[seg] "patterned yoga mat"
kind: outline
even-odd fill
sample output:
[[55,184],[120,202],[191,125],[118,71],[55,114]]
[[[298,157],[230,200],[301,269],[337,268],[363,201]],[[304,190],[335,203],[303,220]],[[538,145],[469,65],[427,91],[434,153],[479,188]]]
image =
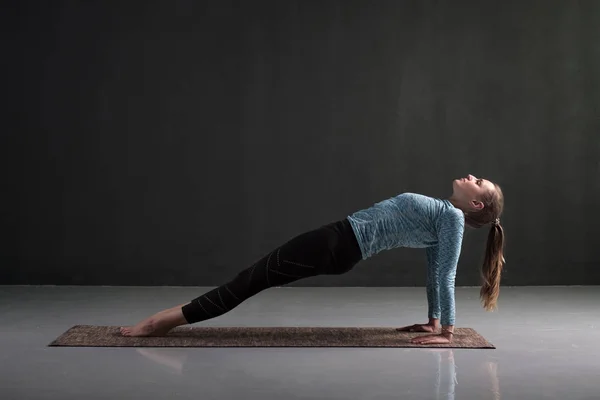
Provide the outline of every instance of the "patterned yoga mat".
[[453,342],[449,344],[435,344],[421,345],[409,343],[411,338],[428,333],[399,332],[394,327],[177,327],[162,337],[125,337],[120,334],[118,326],[75,325],[48,345],[50,346],[91,347],[381,347],[396,348],[400,347],[425,348],[457,348],[494,349],[496,348],[472,328],[455,328]]

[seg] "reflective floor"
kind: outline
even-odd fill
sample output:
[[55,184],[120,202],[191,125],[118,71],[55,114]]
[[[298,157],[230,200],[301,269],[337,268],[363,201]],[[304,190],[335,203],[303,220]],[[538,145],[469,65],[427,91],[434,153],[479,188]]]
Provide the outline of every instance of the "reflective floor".
[[[457,326],[474,328],[498,348],[493,350],[485,349],[259,348],[73,348],[47,347],[49,343],[73,325],[84,324],[123,326],[134,323],[154,312],[185,302],[211,288],[141,287],[58,287],[0,286],[0,399],[279,399],[600,399],[600,287],[532,287],[502,288],[499,311],[487,313],[478,305],[478,288],[458,288],[456,292],[457,306]],[[270,289],[257,295],[227,314],[195,326],[401,326],[426,321],[427,307],[424,288],[310,288],[288,287]]]

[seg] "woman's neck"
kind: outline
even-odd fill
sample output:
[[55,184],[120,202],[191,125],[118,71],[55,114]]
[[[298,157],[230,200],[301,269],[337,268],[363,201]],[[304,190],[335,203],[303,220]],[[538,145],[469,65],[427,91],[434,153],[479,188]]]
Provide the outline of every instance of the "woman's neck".
[[456,208],[457,208],[464,212],[464,208],[461,203],[461,202],[457,200],[454,196],[450,196],[447,200]]

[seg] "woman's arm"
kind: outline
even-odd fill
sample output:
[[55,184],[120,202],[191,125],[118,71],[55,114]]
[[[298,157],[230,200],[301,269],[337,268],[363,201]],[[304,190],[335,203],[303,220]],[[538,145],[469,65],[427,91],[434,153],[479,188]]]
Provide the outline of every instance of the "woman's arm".
[[458,262],[461,250],[464,227],[464,217],[457,212],[448,212],[439,223],[438,238],[438,242],[437,249],[430,255],[434,257],[430,262],[439,277],[439,300],[441,316],[442,334],[438,335],[427,336],[413,339],[414,343],[447,343],[452,341],[455,321],[455,280]]
[[441,322],[443,329],[452,331],[455,323],[455,280],[459,258],[461,251],[464,228],[464,217],[460,214],[453,212],[447,214],[440,222],[440,226],[438,240],[439,252],[438,256],[440,287]]
[[437,262],[438,255],[437,246],[435,246],[426,248],[427,262],[427,271],[426,288],[428,307],[428,322],[425,324],[416,324],[399,328],[398,331],[417,332],[436,332],[440,326],[440,319],[441,313],[439,295],[439,270]]
[[438,260],[438,246],[434,246],[426,248],[427,262],[427,274],[426,287],[428,306],[428,316],[430,323],[434,320],[439,321],[441,314],[439,291],[440,287],[439,280],[439,270],[437,262]]

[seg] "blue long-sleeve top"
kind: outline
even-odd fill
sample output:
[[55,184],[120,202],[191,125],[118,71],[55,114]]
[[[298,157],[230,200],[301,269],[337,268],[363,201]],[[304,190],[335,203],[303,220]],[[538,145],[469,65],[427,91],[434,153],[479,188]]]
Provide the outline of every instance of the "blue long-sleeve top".
[[377,203],[370,207],[356,212],[347,217],[350,222],[360,247],[363,259],[366,259],[382,251],[400,247],[425,248],[427,259],[427,278],[426,287],[429,318],[440,318],[442,325],[455,325],[455,278],[462,245],[465,223],[463,212],[447,200],[411,193],[405,193]]

